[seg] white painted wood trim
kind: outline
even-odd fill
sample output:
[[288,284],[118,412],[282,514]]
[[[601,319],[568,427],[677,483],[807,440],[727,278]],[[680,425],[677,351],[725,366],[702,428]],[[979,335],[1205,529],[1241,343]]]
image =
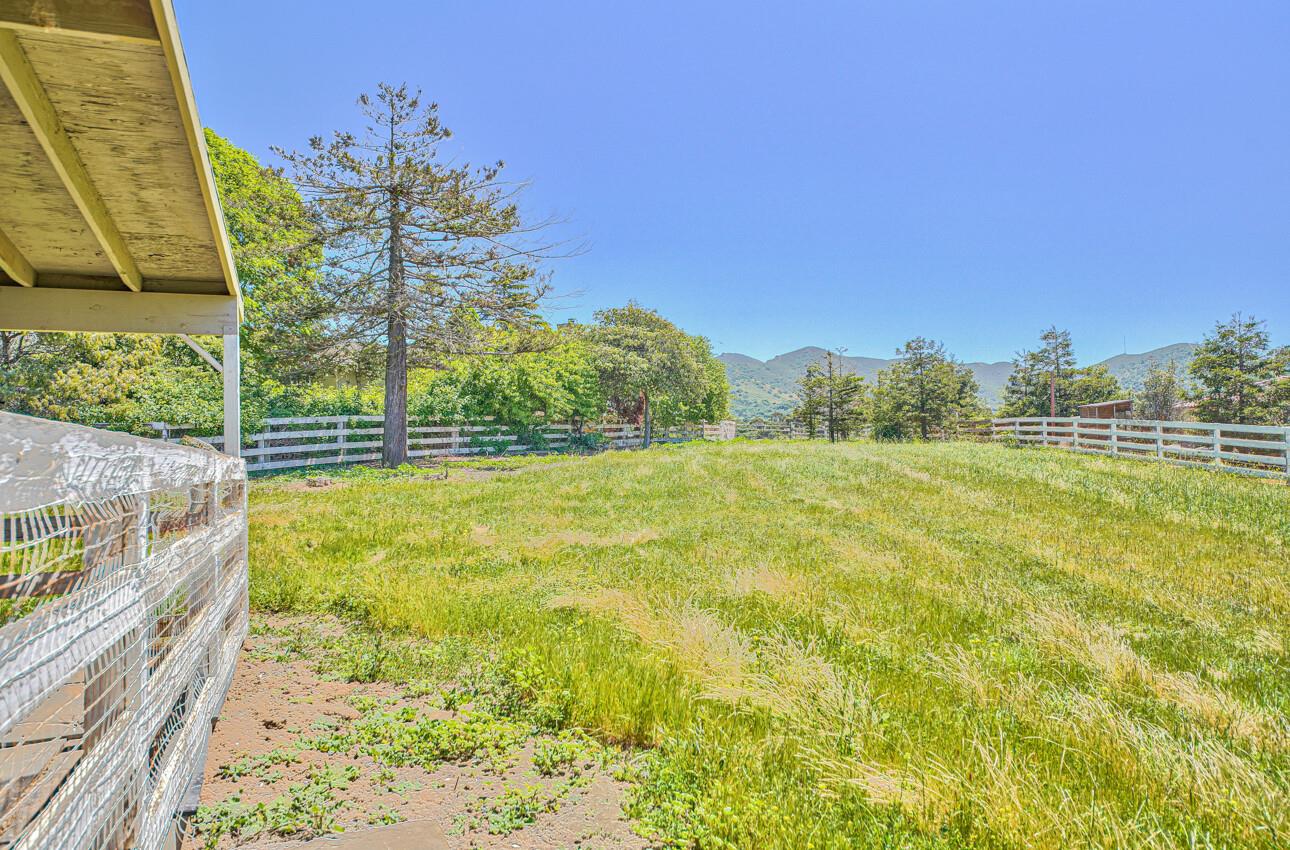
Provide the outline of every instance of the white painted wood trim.
[[238,300],[230,296],[196,295],[168,293],[82,290],[35,287],[0,286],[0,328],[7,330],[114,332],[133,333],[178,333],[223,335],[238,332]]
[[240,455],[241,443],[240,404],[240,335],[236,332],[223,335],[223,369],[224,439],[223,448],[226,454],[236,457]]
[[193,339],[189,334],[182,333],[178,335],[185,344],[196,353],[218,374],[223,374],[223,365],[217,360],[202,346]]

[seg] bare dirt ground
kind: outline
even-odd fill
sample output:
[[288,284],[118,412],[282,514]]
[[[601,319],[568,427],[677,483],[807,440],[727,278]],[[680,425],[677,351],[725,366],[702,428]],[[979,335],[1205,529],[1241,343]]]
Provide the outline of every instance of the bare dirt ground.
[[[252,835],[206,833],[187,840],[186,847],[293,847],[306,838],[343,829],[347,833],[384,823],[429,820],[441,827],[448,848],[593,848],[627,850],[647,847],[622,816],[621,801],[627,784],[614,779],[604,761],[582,754],[544,776],[534,764],[535,747],[551,744],[551,736],[525,733],[489,757],[447,761],[431,766],[392,766],[355,750],[321,752],[314,743],[319,733],[346,732],[377,706],[383,714],[449,724],[464,718],[471,706],[448,710],[439,695],[420,695],[383,682],[363,684],[336,680],[319,673],[317,659],[292,658],[280,650],[294,629],[334,635],[339,626],[332,622],[277,619],[254,631],[244,647],[232,685],[210,743],[201,798],[204,807],[265,805],[271,811],[289,801],[297,823],[283,834],[268,830]],[[300,788],[317,788],[319,776],[339,777],[325,796],[312,798]],[[326,827],[299,827],[300,818]]]

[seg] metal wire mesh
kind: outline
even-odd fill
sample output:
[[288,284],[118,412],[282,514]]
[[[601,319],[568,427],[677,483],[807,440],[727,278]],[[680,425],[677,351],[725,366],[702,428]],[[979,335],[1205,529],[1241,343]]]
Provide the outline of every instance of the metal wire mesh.
[[241,461],[211,451],[0,413],[0,848],[159,848],[170,837],[181,798],[199,770],[214,716],[218,714],[247,625],[245,467]]

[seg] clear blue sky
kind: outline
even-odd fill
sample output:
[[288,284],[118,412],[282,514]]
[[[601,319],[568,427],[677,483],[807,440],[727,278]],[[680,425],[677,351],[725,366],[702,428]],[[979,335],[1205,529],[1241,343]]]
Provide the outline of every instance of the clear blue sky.
[[534,180],[529,209],[567,218],[566,235],[588,240],[590,252],[556,266],[557,287],[579,293],[555,319],[636,299],[712,340],[717,349],[766,357],[804,345],[846,346],[851,354],[884,356],[913,334],[939,338],[963,360],[1005,360],[1052,322],[1071,330],[1082,362],[1194,339],[1237,309],[1268,319],[1275,341],[1290,341],[1290,2],[987,2],[561,2],[324,2],[175,0],[204,123],[269,161],[269,146],[302,147],[311,134],[358,126],[354,97],[383,80],[420,85],[455,132],[454,153],[479,162],[504,157],[514,174]]

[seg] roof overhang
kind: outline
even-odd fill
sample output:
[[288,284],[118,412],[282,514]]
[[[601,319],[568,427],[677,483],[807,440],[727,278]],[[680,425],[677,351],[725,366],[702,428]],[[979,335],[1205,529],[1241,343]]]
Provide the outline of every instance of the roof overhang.
[[0,328],[16,330],[71,330],[171,333],[236,333],[240,315],[239,283],[188,75],[171,0],[0,0],[0,263]]

